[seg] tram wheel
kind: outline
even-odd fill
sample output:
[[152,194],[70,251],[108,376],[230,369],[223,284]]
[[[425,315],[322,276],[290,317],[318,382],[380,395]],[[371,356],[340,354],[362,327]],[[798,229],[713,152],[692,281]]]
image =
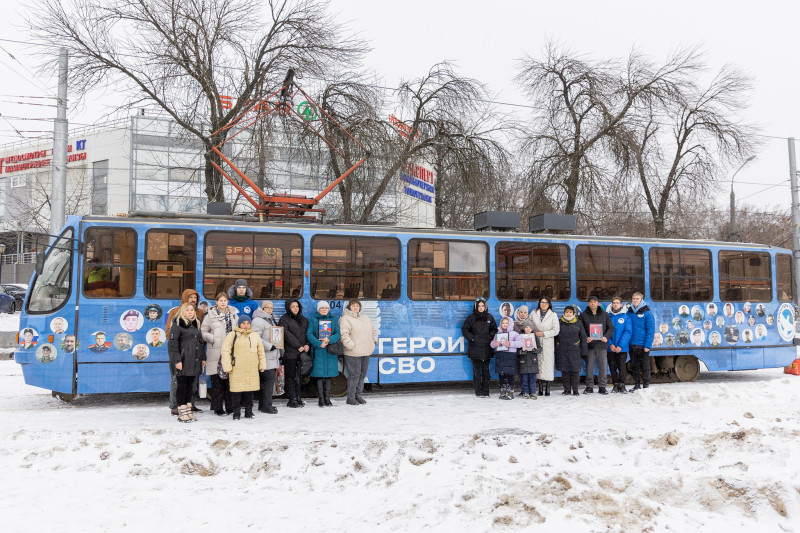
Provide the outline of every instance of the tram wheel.
[[331,382],[331,397],[344,397],[347,393],[347,380],[344,375],[340,373],[340,374],[333,378]]
[[66,403],[72,402],[77,396],[76,394],[67,393],[63,393],[55,391],[51,392],[52,397],[57,398]]
[[690,355],[682,355],[675,358],[674,368],[676,376],[680,382],[692,382],[696,380],[700,373],[700,367],[698,359],[694,356]]

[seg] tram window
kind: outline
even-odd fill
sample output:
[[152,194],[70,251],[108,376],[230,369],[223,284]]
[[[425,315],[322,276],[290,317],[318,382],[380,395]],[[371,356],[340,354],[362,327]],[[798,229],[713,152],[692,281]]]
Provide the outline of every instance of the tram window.
[[630,299],[635,292],[644,293],[644,270],[643,251],[641,247],[624,246],[580,245],[576,249],[576,275],[577,295],[580,300],[587,300],[589,296],[594,295],[603,301],[610,301],[614,296],[618,296],[625,300]]
[[399,298],[400,262],[400,242],[395,238],[363,237],[348,237],[325,235],[318,235],[311,239],[311,298],[326,300],[358,298],[363,299],[391,300]]
[[203,282],[203,293],[205,298],[212,299],[220,292],[225,292],[241,277],[246,280],[255,300],[297,298],[302,295],[303,280],[302,255],[303,239],[298,235],[290,234],[212,231],[205,235],[205,244]]
[[502,300],[516,300],[537,301],[544,296],[554,300],[568,300],[571,294],[570,287],[570,258],[568,246],[561,244],[542,244],[511,242],[501,242],[496,245],[496,297]]
[[63,233],[50,249],[45,258],[42,270],[37,272],[29,291],[27,311],[32,314],[54,312],[63,306],[67,300],[71,291],[71,281],[73,250],[73,231],[70,227]]
[[488,244],[480,242],[413,239],[408,242],[408,296],[413,300],[472,300],[476,297],[489,297]]
[[165,230],[159,229],[147,231],[145,245],[145,272],[144,289],[146,297],[154,299],[180,299],[183,291],[188,288],[194,289],[195,285],[196,255],[196,234],[190,230]]
[[650,296],[655,301],[708,301],[712,299],[713,293],[713,281],[711,255],[710,250],[652,247],[649,252],[650,286]]
[[83,275],[85,296],[99,298],[129,298],[135,295],[136,289],[136,274],[137,236],[134,230],[126,228],[102,228],[94,227],[86,230],[84,238],[86,250]]
[[788,254],[776,254],[776,274],[778,302],[789,302],[793,301],[793,291],[794,283],[793,279],[794,273],[792,265],[792,256]]
[[770,255],[765,252],[741,251],[723,251],[719,252],[718,258],[719,264],[719,278],[720,298],[724,301],[738,301],[767,302],[772,299],[772,289]]

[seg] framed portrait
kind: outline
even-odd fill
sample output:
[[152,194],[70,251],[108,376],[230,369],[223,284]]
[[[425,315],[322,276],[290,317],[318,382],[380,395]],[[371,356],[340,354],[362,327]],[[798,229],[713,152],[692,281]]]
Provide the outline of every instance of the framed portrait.
[[284,328],[280,326],[270,326],[270,343],[275,347],[280,349],[284,349]]
[[[500,332],[502,333],[497,333],[495,339],[498,343],[505,341],[507,342],[509,339],[509,333],[505,332]],[[498,351],[508,351],[508,347],[501,345],[495,348],[497,352]]]

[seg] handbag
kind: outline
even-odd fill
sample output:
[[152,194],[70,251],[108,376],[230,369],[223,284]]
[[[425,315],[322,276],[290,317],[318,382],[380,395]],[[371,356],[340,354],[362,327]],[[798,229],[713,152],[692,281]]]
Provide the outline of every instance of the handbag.
[[224,372],[221,360],[219,360],[218,363],[217,368],[217,372],[218,376],[222,379],[228,379],[228,373]]
[[344,355],[343,345],[340,340],[329,344],[325,348],[329,354],[338,355]]
[[313,359],[308,352],[300,352],[300,373],[302,377],[308,376],[311,372],[313,368]]

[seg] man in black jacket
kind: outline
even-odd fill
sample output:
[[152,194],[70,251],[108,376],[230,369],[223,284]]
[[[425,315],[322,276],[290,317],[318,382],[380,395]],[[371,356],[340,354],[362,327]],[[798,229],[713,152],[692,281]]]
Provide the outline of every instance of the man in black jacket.
[[597,362],[599,394],[607,394],[606,386],[607,380],[607,347],[608,339],[613,334],[614,326],[607,312],[600,306],[597,296],[591,295],[588,300],[586,309],[581,313],[580,318],[586,331],[588,343],[588,351],[586,361],[586,387],[584,394],[593,393],[593,377],[595,364]]

